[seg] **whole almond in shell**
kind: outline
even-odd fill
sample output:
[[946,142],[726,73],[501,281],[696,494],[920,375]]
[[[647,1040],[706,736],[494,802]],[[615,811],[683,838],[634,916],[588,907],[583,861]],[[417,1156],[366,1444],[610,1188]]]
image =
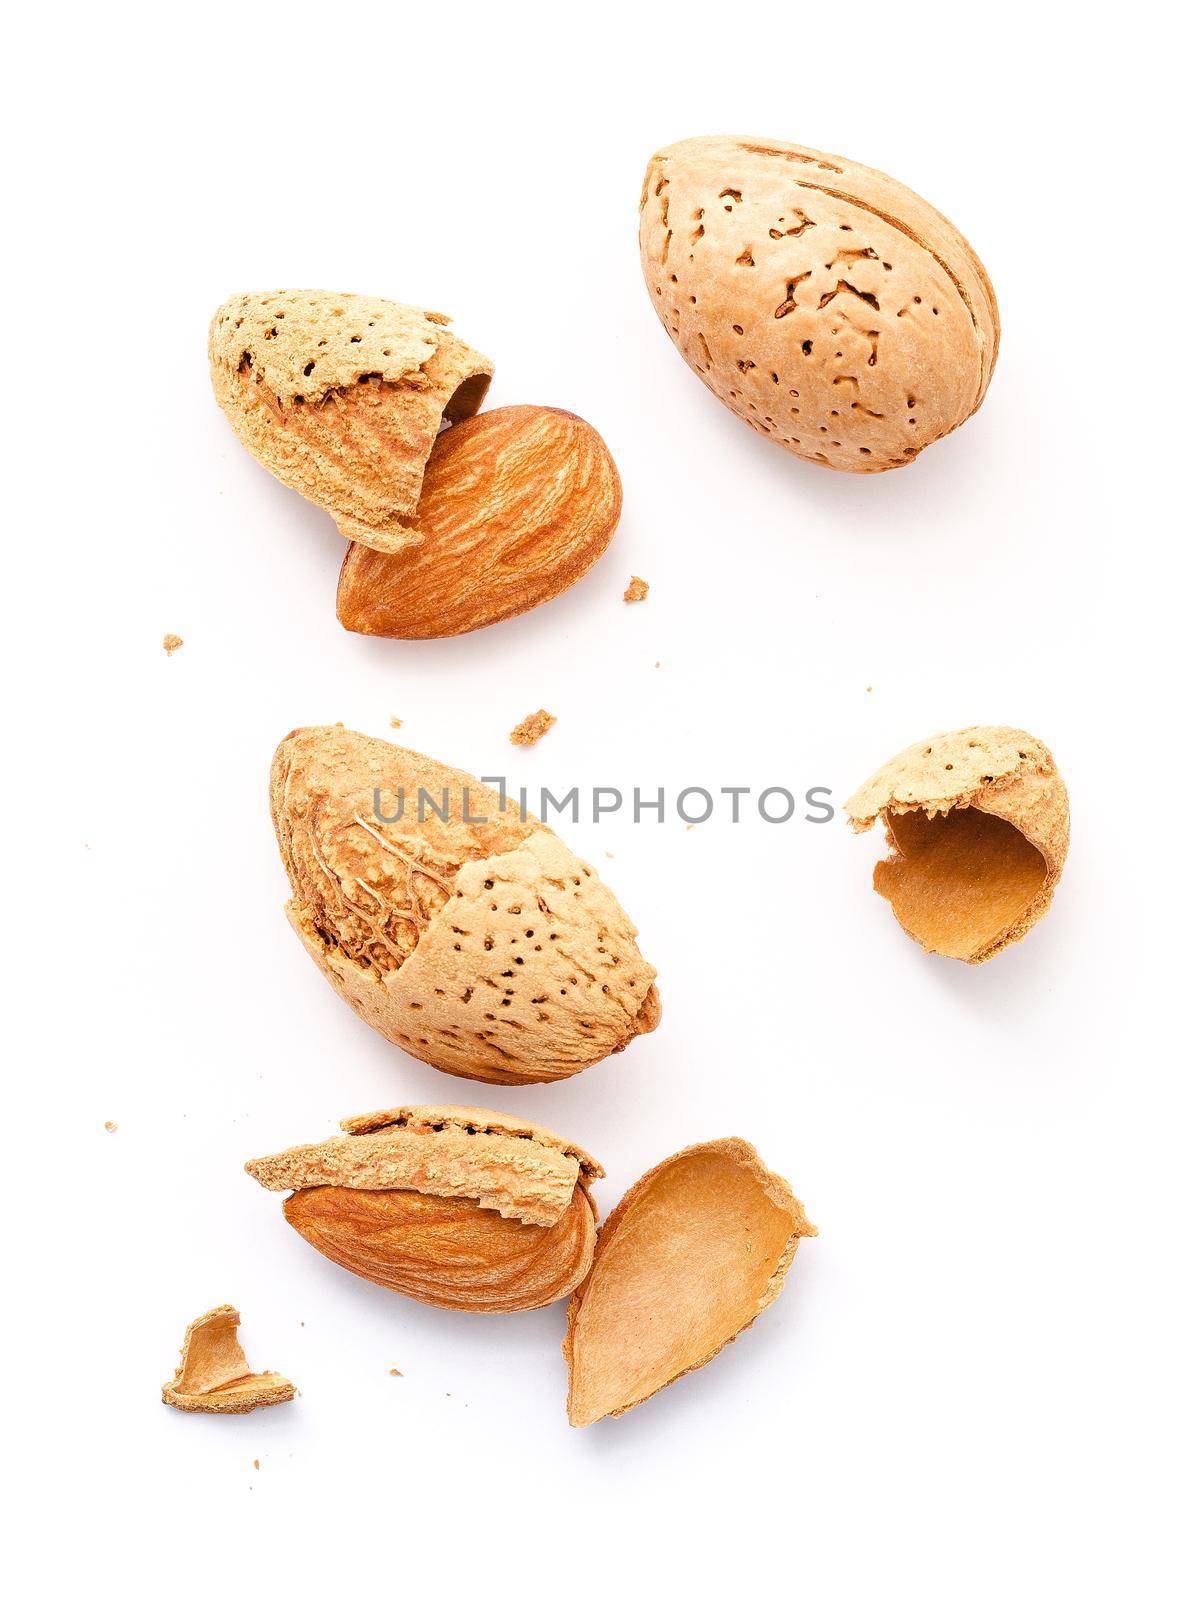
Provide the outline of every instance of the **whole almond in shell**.
[[1024,731],[1007,727],[972,727],[919,742],[891,760],[852,796],[845,807],[855,831],[866,831],[882,818],[892,854],[875,865],[874,887],[890,903],[901,926],[928,951],[977,965],[1024,936],[1047,910],[1063,870],[1069,842],[1069,806],[1066,788],[1047,746]]
[[421,499],[411,524],[412,542],[398,554],[386,554],[358,543],[347,551],[338,586],[337,611],[344,628],[364,634],[413,639],[458,635],[511,617],[549,600],[580,578],[604,552],[618,523],[622,490],[614,461],[597,431],[569,412],[536,406],[511,406],[478,415],[441,434],[429,458]]
[[691,1146],[656,1166],[635,1184],[605,1221],[598,1237],[591,1272],[572,1297],[563,1349],[568,1369],[568,1417],[573,1426],[586,1426],[602,1417],[619,1415],[711,1360],[777,1298],[801,1237],[817,1233],[786,1181],[767,1170],[750,1144],[735,1138]]
[[476,412],[488,388],[494,365],[450,332],[443,315],[381,299],[315,290],[288,290],[235,296],[216,311],[209,332],[210,373],[215,396],[242,443],[274,475],[331,515],[345,537],[384,551],[396,551],[414,540],[409,520],[417,508],[428,458],[443,421],[455,422]]
[[579,1072],[656,1027],[660,1013],[654,972],[638,951],[636,931],[610,891],[551,831],[477,779],[419,754],[336,726],[293,731],[277,749],[271,772],[271,810],[292,893],[287,915],[307,951],[338,992],[372,1027],[411,1054],[455,1075],[501,1084],[550,1081]]
[[534,1124],[479,1108],[427,1106],[399,1108],[343,1121],[344,1135],[248,1163],[246,1170],[268,1189],[293,1191],[283,1205],[286,1219],[317,1250],[347,1270],[409,1297],[449,1309],[495,1314],[539,1307],[569,1294],[589,1270],[594,1250],[596,1213],[589,1185],[604,1172],[581,1148]]
[[981,404],[996,362],[1000,316],[984,266],[956,227],[918,195],[885,174],[839,156],[779,141],[730,136],[689,139],[660,150],[649,163],[641,200],[640,240],[644,278],[661,321],[689,365],[725,405],[762,435],[805,460],[842,471],[877,472],[904,465],[968,418]]

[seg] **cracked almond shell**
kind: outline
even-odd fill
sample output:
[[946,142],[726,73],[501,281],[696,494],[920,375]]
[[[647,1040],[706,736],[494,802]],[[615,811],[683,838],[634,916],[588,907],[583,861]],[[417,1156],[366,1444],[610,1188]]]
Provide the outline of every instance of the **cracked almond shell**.
[[235,1414],[292,1400],[296,1392],[293,1384],[276,1373],[252,1374],[237,1334],[241,1315],[230,1305],[219,1306],[196,1319],[186,1328],[179,1366],[173,1379],[162,1387],[162,1401],[182,1411]]
[[854,831],[865,831],[882,818],[892,853],[875,865],[874,887],[889,902],[901,926],[927,951],[978,965],[1025,936],[1047,910],[1063,870],[1069,842],[1069,806],[1066,788],[1047,747],[1025,731],[1007,727],[973,727],[918,742],[886,764],[845,805]]
[[410,524],[420,498],[427,462],[443,421],[455,422],[476,413],[488,388],[494,365],[448,330],[445,316],[387,300],[316,290],[285,290],[234,296],[216,311],[210,327],[208,345],[213,393],[244,446],[277,478],[332,515],[344,537],[382,551],[398,551],[416,539]]
[[654,971],[637,950],[636,931],[607,887],[555,834],[475,778],[409,750],[335,726],[298,729],[282,741],[272,763],[270,794],[277,839],[292,890],[287,915],[306,950],[340,995],[374,1028],[408,1053],[457,1076],[511,1085],[565,1078],[605,1058],[656,1026],[660,1013]]
[[982,402],[995,366],[1000,330],[995,296],[983,265],[958,230],[920,196],[885,174],[839,156],[780,141],[731,136],[693,138],[661,149],[649,162],[641,200],[640,240],[644,277],[659,319],[689,365],[725,406],[765,437],[805,460],[836,470],[871,473],[902,466],[969,418]]
[[570,1300],[563,1352],[568,1368],[568,1418],[575,1427],[624,1413],[677,1379],[708,1363],[777,1298],[801,1237],[817,1233],[786,1181],[766,1169],[751,1145],[737,1138],[690,1146],[652,1169],[622,1198],[599,1232],[591,1272]]
[[448,1309],[490,1314],[537,1308],[569,1294],[587,1273],[593,1257],[596,1210],[589,1187],[603,1170],[583,1149],[534,1124],[479,1108],[426,1106],[398,1108],[343,1121],[343,1135],[248,1163],[246,1170],[267,1189],[293,1191],[283,1205],[286,1219],[316,1250],[351,1272],[414,1299]]
[[368,635],[419,640],[457,635],[497,623],[548,601],[580,579],[607,549],[621,515],[621,484],[613,458],[596,430],[572,413],[545,406],[500,407],[469,419],[444,432],[435,443],[426,470],[422,497],[411,526],[414,542],[399,553],[385,554],[359,543],[347,549],[339,580],[336,612],[345,629]]

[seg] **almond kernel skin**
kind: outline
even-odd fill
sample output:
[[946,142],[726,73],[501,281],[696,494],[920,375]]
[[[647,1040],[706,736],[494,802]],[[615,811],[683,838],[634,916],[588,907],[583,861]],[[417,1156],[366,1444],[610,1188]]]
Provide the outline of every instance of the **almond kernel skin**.
[[292,1190],[283,1207],[288,1222],[319,1252],[348,1271],[411,1298],[448,1309],[501,1314],[545,1305],[572,1292],[590,1269],[596,1236],[596,1209],[589,1190],[604,1168],[576,1143],[532,1122],[479,1107],[428,1105],[397,1107],[343,1119],[341,1133],[319,1144],[302,1145],[246,1163],[246,1172],[268,1190]]
[[597,431],[573,413],[541,406],[513,406],[493,410],[462,421],[440,435],[428,460],[420,502],[409,526],[411,541],[395,555],[352,544],[344,559],[338,586],[337,615],[347,631],[394,638],[423,639],[453,636],[486,627],[536,607],[573,585],[604,553],[618,524],[622,500],[621,482],[611,455]]
[[446,1309],[492,1314],[539,1308],[571,1294],[590,1268],[595,1238],[595,1209],[586,1188],[580,1183],[561,1219],[546,1228],[502,1217],[466,1198],[444,1198],[400,1190],[366,1191],[327,1186],[299,1190],[284,1201],[284,1216],[306,1241],[332,1261],[359,1276],[410,1298]]

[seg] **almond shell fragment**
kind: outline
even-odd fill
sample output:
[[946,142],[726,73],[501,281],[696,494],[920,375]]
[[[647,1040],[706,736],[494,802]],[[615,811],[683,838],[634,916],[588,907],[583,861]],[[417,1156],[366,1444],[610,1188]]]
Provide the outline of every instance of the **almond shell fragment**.
[[241,1315],[230,1305],[221,1305],[193,1321],[186,1330],[179,1365],[173,1379],[162,1387],[163,1402],[183,1411],[236,1414],[289,1401],[295,1397],[295,1386],[276,1372],[252,1373],[237,1335]]
[[630,1189],[605,1222],[598,1237],[592,1271],[570,1300],[564,1354],[568,1369],[568,1419],[580,1428],[604,1417],[620,1415],[711,1360],[777,1298],[801,1237],[817,1233],[785,1180],[767,1170],[750,1144],[734,1137],[691,1146],[654,1167]]
[[853,795],[845,806],[853,829],[862,833],[882,818],[892,854],[875,865],[874,884],[904,928],[925,950],[972,964],[982,963],[1025,936],[1047,910],[1063,870],[1069,842],[1068,793],[1048,747],[1027,732],[1006,726],[977,726],[918,742],[891,760]]
[[216,311],[209,332],[210,371],[215,397],[244,446],[277,478],[332,515],[344,537],[383,551],[397,551],[421,539],[409,521],[417,509],[429,457],[442,424],[473,415],[484,399],[494,365],[448,330],[443,315],[383,299],[317,290],[284,290],[235,295]]

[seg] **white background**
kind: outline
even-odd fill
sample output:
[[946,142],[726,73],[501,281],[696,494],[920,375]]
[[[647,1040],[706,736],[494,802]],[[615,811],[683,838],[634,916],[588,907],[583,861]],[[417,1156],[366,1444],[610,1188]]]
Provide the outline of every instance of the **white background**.
[[[1190,1024],[1190,677],[1165,652],[1191,586],[1195,246],[1172,107],[1188,100],[1163,5],[1106,24],[1097,10],[860,5],[822,13],[780,6],[436,9],[270,6],[47,11],[9,44],[8,444],[10,761],[7,790],[10,1343],[4,1410],[37,1589],[112,1579],[135,1594],[794,1591],[822,1599],[1194,1595],[1195,1435],[1195,1053]],[[1073,846],[1053,910],[1027,941],[978,971],[921,955],[869,887],[878,845],[843,826],[607,822],[562,830],[619,893],[661,974],[660,1031],[567,1084],[482,1094],[586,1144],[607,1165],[602,1211],[649,1165],[694,1139],[742,1134],[792,1183],[816,1222],[776,1307],[715,1363],[624,1418],[575,1433],[565,1424],[561,1306],[501,1320],[440,1313],[354,1279],[306,1248],[241,1164],[379,1106],[481,1096],[384,1044],[323,985],[290,931],[265,797],[271,750],[293,725],[334,720],[385,737],[396,715],[405,741],[453,764],[538,784],[829,786],[839,799],[910,741],[976,721],[1020,724],[1050,743],[1072,792]],[[577,410],[603,432],[623,472],[626,512],[608,555],[573,591],[530,615],[465,639],[406,645],[345,635],[333,614],[342,543],[328,519],[272,480],[239,447],[207,388],[206,322],[231,292],[287,285],[359,290],[442,309],[498,365],[489,405],[537,401]],[[644,162],[664,142],[719,131],[797,140],[883,167],[924,194],[965,230],[994,277],[1004,328],[997,374],[981,414],[906,470],[866,479],[825,473],[772,448],[715,403],[663,336],[640,281],[635,216]],[[298,1402],[241,1419],[180,1416],[158,1403],[186,1322],[226,1299],[240,1307],[249,1360],[295,1378]],[[560,721],[535,750],[512,750],[507,730],[542,704]],[[651,582],[646,605],[620,602],[631,572]]]

